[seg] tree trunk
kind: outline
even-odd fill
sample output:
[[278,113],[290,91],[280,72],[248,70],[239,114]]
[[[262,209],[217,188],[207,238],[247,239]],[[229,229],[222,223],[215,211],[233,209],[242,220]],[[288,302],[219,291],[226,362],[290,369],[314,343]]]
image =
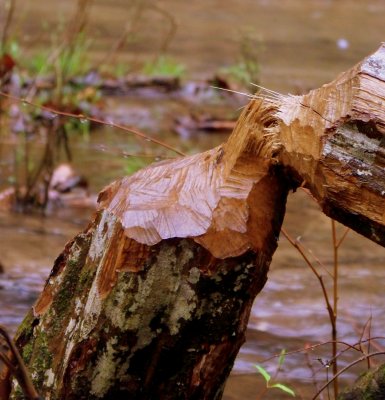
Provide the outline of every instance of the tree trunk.
[[[232,135],[226,143],[210,151],[183,159],[156,164],[107,187],[99,196],[100,208],[89,228],[69,243],[57,260],[41,296],[19,330],[17,340],[39,391],[48,399],[221,399],[224,384],[244,336],[252,302],[265,283],[268,266],[277,244],[288,189],[302,184],[308,188],[326,213],[380,244],[385,246],[385,179],[384,175],[385,89],[385,48],[381,47],[376,53],[331,83],[304,96],[256,95],[242,114]],[[15,387],[11,398],[22,398]]]
[[383,365],[371,371],[368,371],[359,377],[357,381],[353,386],[342,393],[338,396],[338,400],[380,400],[385,398],[385,365]]
[[[285,207],[287,187],[280,167],[271,165],[269,160],[252,160],[246,155],[240,158],[229,174],[224,177],[220,148],[197,156],[154,166],[109,187],[99,196],[103,206],[87,230],[71,241],[56,262],[43,292],[18,333],[17,342],[29,367],[39,392],[48,399],[221,399],[225,382],[244,337],[250,311],[254,298],[264,285],[271,257],[276,247]],[[125,210],[123,223],[109,208],[114,202],[116,209]],[[177,176],[176,183],[185,185],[176,192],[165,185],[174,184],[171,175]],[[156,231],[149,221],[154,215],[160,222]],[[21,398],[14,389],[13,398]],[[161,233],[165,238],[155,241]],[[163,188],[163,192],[155,190],[159,186]],[[183,237],[177,230],[184,229]]]

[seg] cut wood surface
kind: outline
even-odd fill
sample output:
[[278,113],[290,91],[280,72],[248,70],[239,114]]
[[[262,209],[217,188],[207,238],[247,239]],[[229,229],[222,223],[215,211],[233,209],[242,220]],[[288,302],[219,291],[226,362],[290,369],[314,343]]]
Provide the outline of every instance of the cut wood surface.
[[[227,223],[239,231],[247,218],[237,207],[230,207],[237,223],[224,217],[222,193],[227,200],[245,197],[251,183],[242,174],[265,158],[266,165],[276,162],[291,169],[290,174],[308,188],[320,204],[325,213],[385,247],[385,44],[377,52],[329,84],[302,96],[282,95],[268,91],[259,93],[243,112],[233,133],[226,144],[208,152],[178,161],[152,167],[112,185],[101,197],[101,205],[114,213],[123,224],[129,237],[133,237],[144,243],[151,244],[169,237],[193,237],[206,233],[209,225],[220,222],[218,231],[223,231],[222,225]],[[180,218],[189,222],[181,225]]]
[[279,123],[276,129],[277,136],[282,145],[282,151],[279,157],[280,162],[291,167],[305,180],[306,184],[321,205],[324,212],[372,240],[385,247],[385,48],[383,44],[378,51],[349,71],[340,75],[335,81],[303,96],[288,96],[281,98],[278,114]]
[[[302,185],[308,188],[326,213],[380,244],[385,245],[385,227],[384,142],[385,51],[383,45],[377,52],[330,84],[303,96],[285,96],[267,92],[257,94],[243,112],[232,135],[225,144],[201,154],[156,164],[108,186],[99,196],[100,208],[90,226],[70,243],[59,257],[35,306],[19,329],[17,341],[32,372],[36,386],[46,399],[221,399],[224,385],[244,336],[253,299],[263,287],[271,258],[276,248],[288,190]],[[16,387],[11,398],[22,398]]]

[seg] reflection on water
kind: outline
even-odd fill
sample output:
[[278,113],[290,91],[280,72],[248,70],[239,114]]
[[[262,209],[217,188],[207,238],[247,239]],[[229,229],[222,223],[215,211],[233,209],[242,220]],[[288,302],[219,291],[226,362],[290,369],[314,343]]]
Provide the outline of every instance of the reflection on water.
[[[244,28],[251,29],[262,39],[265,49],[261,56],[263,85],[282,91],[291,91],[314,87],[328,81],[375,49],[383,39],[385,4],[382,0],[360,2],[349,0],[243,0],[182,2],[177,0],[163,0],[160,4],[170,10],[180,25],[169,52],[186,64],[195,76],[206,76],[222,66],[233,63],[238,53],[237,34]],[[278,251],[274,257],[267,285],[256,300],[250,319],[247,341],[241,350],[225,393],[225,400],[254,399],[263,382],[255,373],[254,364],[284,349],[291,350],[328,340],[330,332],[327,313],[318,283],[297,253],[285,239],[281,237]],[[47,219],[35,216],[0,214],[0,258],[6,269],[6,274],[0,275],[0,322],[14,331],[40,290],[55,258],[69,239],[86,226],[93,211],[63,209]],[[382,294],[385,281],[385,250],[351,232],[341,248],[339,337],[347,341],[357,340],[367,319],[373,316],[372,336],[381,335],[385,320]],[[99,191],[104,185],[124,175],[127,161],[114,153],[144,151],[157,155],[160,150],[136,141],[129,135],[107,128],[92,133],[90,140],[74,140],[75,168],[89,178],[92,192]],[[182,142],[179,136],[170,133],[170,121],[192,107],[177,100],[122,99],[108,99],[106,107],[119,119],[125,118],[154,134],[158,134],[170,144],[192,153],[212,147],[224,140],[224,135],[197,135]],[[330,223],[303,193],[299,192],[290,197],[285,224],[292,237],[301,237],[302,242],[330,269],[332,261]],[[311,353],[307,359],[303,353],[287,357],[281,377],[282,382],[289,383],[301,397],[307,400],[314,391],[309,365],[312,361],[318,380],[325,378],[325,369],[316,360],[330,358],[330,349],[323,347]],[[115,0],[107,6],[104,1],[95,1],[95,11],[92,17],[92,27],[98,46],[93,47],[95,59],[117,38],[126,21],[127,1]],[[41,20],[43,15],[51,23],[58,14],[64,15],[70,12],[69,2],[36,0],[29,7],[30,21]],[[148,45],[134,45],[135,57],[144,58],[152,49],[157,29],[144,29],[140,36]],[[273,390],[265,398],[277,399],[288,398]],[[30,41],[36,40],[38,27],[30,25]],[[220,106],[216,111],[223,114],[236,111]],[[123,60],[131,60],[132,49],[121,55]],[[344,374],[345,381],[352,381],[353,374]],[[276,360],[266,364],[273,371]],[[353,358],[351,354],[340,365],[345,364]],[[193,106],[208,109],[205,104]],[[99,150],[107,144],[105,152]]]
[[17,327],[28,310],[35,300],[43,285],[52,267],[54,259],[58,256],[67,241],[84,227],[92,211],[86,213],[75,210],[63,210],[62,215],[46,218],[38,216],[11,214],[0,212],[0,230],[1,234],[0,247],[0,259],[5,268],[5,273],[0,275],[0,322],[13,332]]
[[42,268],[38,266],[35,268],[37,272],[33,273],[33,272],[26,273],[22,265],[18,267],[14,268],[11,273],[0,274],[0,293],[1,315],[1,324],[5,326],[13,331],[21,322],[24,316],[36,299],[42,288],[42,284],[44,277],[48,276],[50,268]]
[[[248,394],[246,398],[255,397],[258,391],[258,384],[262,384],[262,379],[250,374],[254,369],[254,364],[268,358],[284,349],[288,351],[303,349],[308,345],[330,341],[331,330],[324,300],[318,281],[297,252],[284,237],[281,237],[278,249],[274,256],[269,275],[269,279],[262,293],[257,297],[250,317],[247,341],[241,350],[236,363],[235,374],[247,374],[238,380],[233,376],[228,385],[229,395],[226,400],[242,398],[238,389]],[[338,338],[352,344],[359,341],[365,323],[372,317],[372,327],[371,336],[384,336],[382,329],[385,323],[385,317],[382,292],[385,284],[385,250],[354,232],[350,232],[340,249]],[[298,238],[309,251],[309,257],[316,256],[328,270],[332,270],[333,255],[331,244],[331,232],[330,221],[302,191],[290,196],[284,225],[294,238]],[[331,347],[326,345],[311,351],[308,358],[304,352],[287,356],[280,379],[291,383],[306,400],[314,394],[313,373],[321,382],[326,376],[326,370],[317,359],[330,360]],[[343,374],[342,383],[351,383],[363,369],[363,364]],[[349,352],[339,359],[339,366],[343,367],[358,357],[358,352]],[[331,289],[331,281],[326,272],[319,268],[328,289]],[[273,373],[277,362],[277,358],[265,364]],[[280,399],[279,394],[275,393],[271,398]],[[241,389],[239,385],[242,381],[245,386]],[[313,370],[308,365],[310,360]],[[300,376],[301,384],[297,382]],[[339,234],[345,230],[341,228]]]

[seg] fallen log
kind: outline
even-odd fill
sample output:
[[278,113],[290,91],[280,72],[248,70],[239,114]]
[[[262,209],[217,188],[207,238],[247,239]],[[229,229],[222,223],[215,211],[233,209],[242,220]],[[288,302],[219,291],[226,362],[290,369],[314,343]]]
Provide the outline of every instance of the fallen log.
[[[377,52],[329,84],[304,96],[288,96],[259,93],[247,106],[228,141],[215,149],[190,157],[158,163],[110,185],[99,196],[100,209],[87,229],[68,244],[57,260],[40,297],[18,331],[17,343],[32,373],[34,384],[46,399],[221,399],[224,385],[244,336],[252,302],[265,283],[270,260],[275,250],[284,213],[287,191],[300,185],[307,187],[326,213],[380,244],[385,245],[385,182],[384,169],[385,113],[385,46]],[[21,399],[20,391],[15,386],[10,398]]]
[[275,132],[282,146],[282,150],[278,157],[281,163],[290,167],[299,174],[326,214],[385,247],[385,83],[385,48],[383,44],[378,51],[332,82],[303,96],[279,96],[279,110],[277,114],[278,123]]

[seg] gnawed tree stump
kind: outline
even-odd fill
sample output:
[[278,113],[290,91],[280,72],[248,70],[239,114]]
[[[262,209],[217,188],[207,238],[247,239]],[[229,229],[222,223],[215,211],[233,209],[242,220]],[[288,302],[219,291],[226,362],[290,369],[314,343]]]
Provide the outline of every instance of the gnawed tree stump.
[[[68,245],[56,262],[45,289],[19,332],[18,341],[34,377],[36,385],[44,396],[51,399],[115,399],[119,398],[142,399],[213,399],[221,397],[224,383],[242,343],[253,299],[263,286],[282,222],[287,191],[280,168],[265,160],[251,162],[248,156],[241,157],[225,179],[220,148],[204,154],[152,167],[107,188],[100,196],[102,208],[89,228]],[[151,230],[150,217],[159,219],[159,227],[164,221],[163,231]],[[175,182],[184,186],[167,194],[172,176],[177,176]],[[124,224],[109,210],[112,206],[124,212]],[[186,238],[177,238],[178,226]],[[145,195],[151,203],[151,211],[146,206]],[[159,186],[164,188],[163,193],[155,189]],[[141,183],[146,175],[146,186]],[[161,241],[158,234],[167,237]]]
[[[232,135],[225,144],[205,153],[174,161],[156,164],[109,186],[100,195],[100,210],[86,231],[76,237],[58,258],[41,296],[19,330],[16,340],[32,372],[37,388],[48,399],[220,399],[225,381],[244,336],[252,301],[264,284],[271,257],[276,247],[288,189],[302,184],[308,188],[326,213],[380,244],[385,246],[385,179],[384,175],[385,89],[385,47],[329,84],[304,96],[257,96],[244,111]],[[21,398],[15,387],[11,398]]]

